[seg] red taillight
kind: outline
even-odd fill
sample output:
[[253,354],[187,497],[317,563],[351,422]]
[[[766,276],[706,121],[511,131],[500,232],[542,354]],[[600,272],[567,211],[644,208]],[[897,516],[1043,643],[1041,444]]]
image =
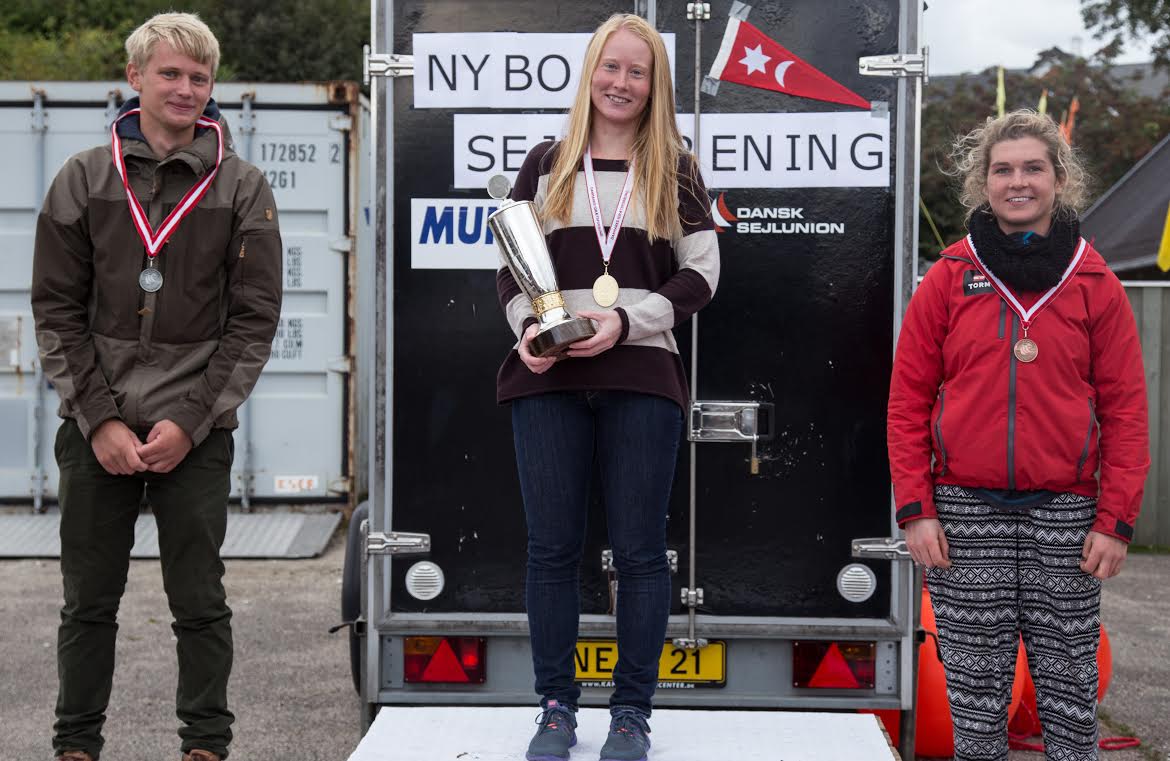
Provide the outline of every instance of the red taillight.
[[876,645],[872,642],[793,641],[793,685],[799,688],[871,689],[874,685],[876,658]]
[[485,660],[486,646],[484,638],[470,637],[406,637],[404,641],[404,681],[408,683],[483,683],[485,679]]

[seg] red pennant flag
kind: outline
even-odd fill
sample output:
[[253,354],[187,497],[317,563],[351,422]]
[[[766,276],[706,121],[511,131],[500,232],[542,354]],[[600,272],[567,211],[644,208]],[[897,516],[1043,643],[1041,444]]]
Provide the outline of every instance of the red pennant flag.
[[870,109],[870,102],[832,79],[792,53],[751,24],[733,16],[729,20],[721,46],[709,74],[710,79],[733,82],[753,87],[772,90],[790,95]]

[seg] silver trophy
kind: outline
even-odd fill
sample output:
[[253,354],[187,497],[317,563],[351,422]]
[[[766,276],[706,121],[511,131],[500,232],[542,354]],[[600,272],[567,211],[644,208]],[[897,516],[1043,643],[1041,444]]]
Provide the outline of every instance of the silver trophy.
[[592,337],[596,332],[591,320],[570,316],[560,291],[541,223],[532,202],[505,200],[510,190],[510,183],[502,174],[490,178],[487,188],[490,195],[503,203],[487,220],[504,260],[516,281],[531,303],[533,311],[539,322],[539,330],[530,343],[530,352],[537,357],[558,355],[569,345]]

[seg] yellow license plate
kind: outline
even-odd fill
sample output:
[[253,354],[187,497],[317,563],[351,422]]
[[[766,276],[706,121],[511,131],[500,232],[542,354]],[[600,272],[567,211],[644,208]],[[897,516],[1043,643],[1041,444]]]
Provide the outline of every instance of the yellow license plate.
[[[693,684],[720,685],[725,682],[725,642],[714,640],[699,650],[688,650],[674,646],[668,640],[663,646],[659,663],[659,682],[679,682]],[[582,640],[577,642],[575,656],[576,680],[586,682],[602,682],[612,680],[618,657],[617,642],[610,640]]]

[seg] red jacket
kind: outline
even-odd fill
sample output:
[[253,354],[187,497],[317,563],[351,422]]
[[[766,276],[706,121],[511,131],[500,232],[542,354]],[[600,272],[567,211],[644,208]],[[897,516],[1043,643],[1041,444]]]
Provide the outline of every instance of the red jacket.
[[[1038,344],[1038,358],[1029,364],[1018,361],[1011,350],[1021,333],[1019,318],[976,268],[968,238],[947,247],[911,299],[897,345],[889,398],[887,439],[899,526],[918,518],[936,517],[932,491],[935,483],[981,488],[1056,491],[1098,497],[1098,514],[1092,530],[1130,541],[1149,465],[1147,401],[1142,355],[1133,312],[1121,283],[1091,246],[1080,269],[1065,289],[1034,317],[1028,336]],[[1024,308],[1030,308],[1041,294],[1017,294]]]

